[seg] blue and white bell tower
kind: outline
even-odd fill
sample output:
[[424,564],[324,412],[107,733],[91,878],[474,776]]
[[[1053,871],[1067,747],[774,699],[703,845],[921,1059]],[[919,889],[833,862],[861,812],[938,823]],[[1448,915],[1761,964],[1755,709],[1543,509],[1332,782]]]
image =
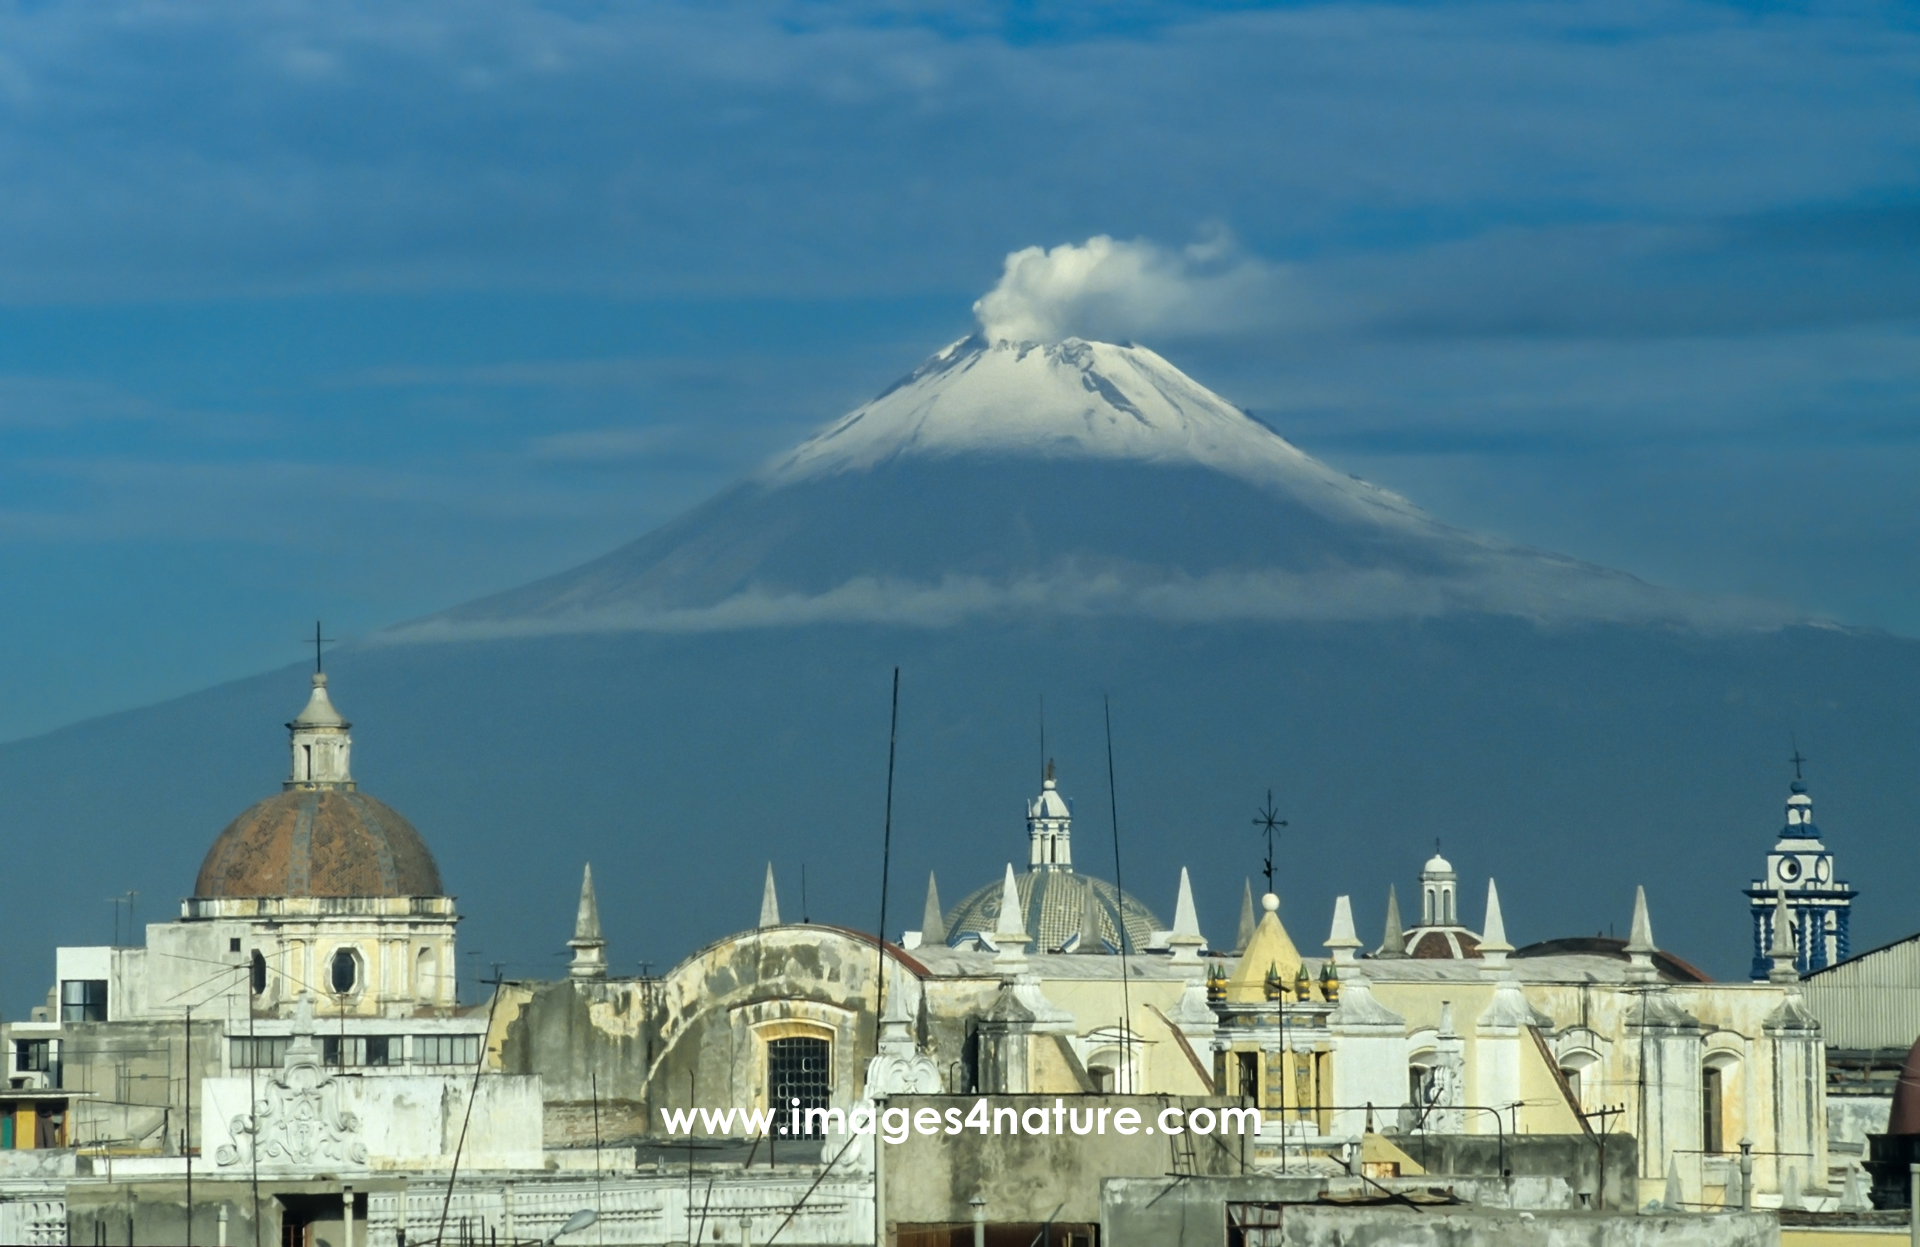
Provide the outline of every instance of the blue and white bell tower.
[[1826,849],[1813,819],[1812,802],[1801,776],[1802,758],[1794,754],[1795,776],[1786,805],[1786,822],[1767,857],[1764,878],[1753,881],[1747,889],[1753,923],[1752,979],[1766,981],[1771,964],[1768,955],[1780,895],[1784,893],[1798,972],[1803,975],[1846,959],[1850,955],[1849,924],[1851,904],[1858,892],[1836,877],[1833,855]]

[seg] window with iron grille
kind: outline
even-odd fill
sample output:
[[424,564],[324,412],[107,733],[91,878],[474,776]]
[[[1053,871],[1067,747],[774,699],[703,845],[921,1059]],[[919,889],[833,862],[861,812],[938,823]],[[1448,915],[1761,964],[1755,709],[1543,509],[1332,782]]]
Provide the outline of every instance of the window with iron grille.
[[416,1065],[456,1065],[471,1066],[477,1064],[479,1056],[479,1035],[414,1035],[411,1062]]
[[229,1067],[235,1069],[257,1069],[278,1068],[283,1064],[291,1039],[285,1036],[237,1037],[230,1039]]
[[803,1135],[818,1136],[824,1127],[817,1118],[810,1131],[806,1127],[806,1113],[809,1108],[829,1108],[831,1089],[830,1043],[827,1039],[807,1037],[786,1037],[768,1041],[768,1072],[769,1106],[776,1114],[776,1122],[784,1121],[797,1098]]

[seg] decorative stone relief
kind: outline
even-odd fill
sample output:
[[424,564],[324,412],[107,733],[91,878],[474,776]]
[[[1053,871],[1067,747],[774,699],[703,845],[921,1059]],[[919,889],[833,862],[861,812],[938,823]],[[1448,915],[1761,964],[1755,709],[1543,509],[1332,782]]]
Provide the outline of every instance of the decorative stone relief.
[[254,1107],[253,1116],[237,1115],[229,1127],[237,1145],[221,1145],[214,1156],[220,1167],[232,1167],[250,1160],[249,1148],[262,1165],[302,1169],[326,1169],[365,1164],[369,1151],[359,1136],[362,1122],[340,1104],[341,1083],[321,1069],[312,1035],[302,1035],[289,1048],[285,1067],[270,1077]]

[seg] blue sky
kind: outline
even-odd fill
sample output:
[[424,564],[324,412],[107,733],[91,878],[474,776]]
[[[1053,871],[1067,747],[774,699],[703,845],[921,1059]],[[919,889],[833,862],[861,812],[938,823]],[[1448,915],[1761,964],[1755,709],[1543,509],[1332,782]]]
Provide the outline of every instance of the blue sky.
[[1149,344],[1320,457],[1405,492],[1442,517],[1686,587],[1762,594],[1847,621],[1920,636],[1920,8],[1910,4],[792,4],[229,3],[96,0],[0,6],[0,699],[0,740],[294,660],[316,614],[345,637],[562,568],[665,520],[961,334],[1009,251],[1108,234],[1175,250],[1200,240],[1245,284],[1225,313],[1155,321]]

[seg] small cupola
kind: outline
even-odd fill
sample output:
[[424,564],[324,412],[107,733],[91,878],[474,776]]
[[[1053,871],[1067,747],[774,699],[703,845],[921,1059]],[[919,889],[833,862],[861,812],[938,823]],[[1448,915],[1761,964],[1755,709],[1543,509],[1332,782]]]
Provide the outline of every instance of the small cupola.
[[1028,805],[1028,827],[1030,839],[1030,869],[1048,868],[1071,869],[1071,808],[1058,791],[1054,763],[1049,759],[1045,768],[1041,793]]
[[1437,852],[1424,864],[1420,877],[1422,896],[1422,927],[1454,926],[1458,924],[1456,897],[1457,875],[1449,862]]
[[351,724],[341,716],[330,700],[325,673],[314,672],[309,701],[297,717],[286,725],[291,735],[291,765],[289,778],[283,786],[287,789],[351,789],[355,786],[350,773]]

